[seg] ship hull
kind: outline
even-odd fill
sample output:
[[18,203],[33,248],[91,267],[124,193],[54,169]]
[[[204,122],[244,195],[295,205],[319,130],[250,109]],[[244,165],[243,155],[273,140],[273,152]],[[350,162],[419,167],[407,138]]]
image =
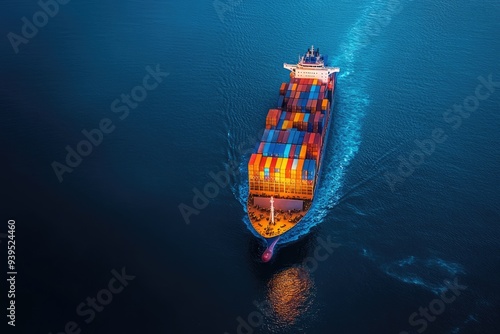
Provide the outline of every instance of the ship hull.
[[266,119],[266,129],[248,163],[248,172],[249,194],[247,202],[247,211],[250,222],[255,232],[266,240],[267,248],[262,257],[263,262],[267,262],[272,258],[274,247],[281,238],[303,224],[315,198],[323,170],[323,162],[333,119],[334,99],[338,67],[326,67],[327,59],[311,46],[297,64],[284,64],[284,68],[291,71],[289,82],[281,85],[277,108],[269,110]]

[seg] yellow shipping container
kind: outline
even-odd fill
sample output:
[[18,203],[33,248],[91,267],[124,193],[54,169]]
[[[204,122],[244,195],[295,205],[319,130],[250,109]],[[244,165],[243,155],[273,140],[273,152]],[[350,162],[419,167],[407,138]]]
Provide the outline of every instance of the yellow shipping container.
[[281,168],[282,160],[284,158],[278,158],[275,166],[275,169],[277,169],[277,173],[276,174],[280,173],[281,172]]
[[317,85],[318,84],[318,80],[316,79],[313,80],[313,85]]
[[282,163],[280,171],[281,175],[285,176],[286,168],[288,162],[288,158],[283,158],[282,161]]
[[297,87],[297,83],[294,83],[292,87],[292,91],[295,91]]
[[270,166],[272,161],[272,157],[266,157],[265,168],[270,168]]
[[294,124],[298,122],[299,122],[300,117],[301,113],[296,113],[294,117],[294,121],[293,119]]

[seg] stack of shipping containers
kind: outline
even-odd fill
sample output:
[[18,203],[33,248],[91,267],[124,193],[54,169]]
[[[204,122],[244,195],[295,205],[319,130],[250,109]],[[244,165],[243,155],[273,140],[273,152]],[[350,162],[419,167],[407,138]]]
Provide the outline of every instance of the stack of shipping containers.
[[320,156],[324,136],[325,122],[329,120],[327,114],[330,108],[330,103],[327,97],[328,91],[327,84],[320,82],[316,79],[300,79],[294,78],[288,83],[283,83],[280,88],[280,96],[278,102],[278,108],[269,110],[266,120],[266,129],[255,151],[251,156],[248,167],[250,195],[277,196],[285,198],[312,199],[316,180],[316,173],[319,168]]

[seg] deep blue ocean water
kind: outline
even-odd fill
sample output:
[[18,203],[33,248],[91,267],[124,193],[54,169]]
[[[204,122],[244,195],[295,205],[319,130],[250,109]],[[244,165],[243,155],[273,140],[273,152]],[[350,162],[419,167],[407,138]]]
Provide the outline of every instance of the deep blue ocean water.
[[[8,1],[1,4],[0,129],[2,164],[2,220],[0,232],[6,233],[8,219],[16,220],[16,328],[9,327],[4,313],[2,323],[12,333],[60,333],[71,320],[77,323],[82,333],[308,333],[500,333],[500,174],[500,82],[500,3],[496,1],[383,1],[379,0],[299,1],[69,1],[15,51],[8,33],[22,34],[23,16],[31,21],[40,8],[35,0]],[[265,112],[276,104],[280,83],[289,79],[282,62],[292,62],[313,43],[330,56],[331,65],[340,66],[332,124],[317,198],[302,227],[283,240],[272,263],[260,263],[263,244],[250,230],[245,211],[247,160],[264,124]],[[74,149],[85,138],[81,131],[96,129],[104,118],[110,120],[113,132],[103,135],[102,142],[59,182],[51,163],[65,163],[67,145]],[[99,294],[122,268],[135,278],[91,319],[77,313],[78,305]],[[231,172],[231,182],[186,222],[178,207],[182,204],[193,207],[194,188],[202,191],[212,180],[210,173]],[[167,73],[139,104],[114,113],[112,103],[143,83],[149,67]],[[2,267],[7,260],[6,239],[0,234]],[[316,251],[328,240],[336,245],[329,253]],[[6,310],[7,298],[1,298],[0,309]],[[460,288],[445,290],[454,281]],[[1,281],[5,282],[7,269],[2,269]],[[2,282],[2,297],[8,292]]]

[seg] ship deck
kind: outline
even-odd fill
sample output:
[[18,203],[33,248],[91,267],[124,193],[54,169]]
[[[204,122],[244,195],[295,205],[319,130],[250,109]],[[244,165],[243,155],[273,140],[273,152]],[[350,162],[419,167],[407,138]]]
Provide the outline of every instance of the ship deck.
[[296,226],[309,210],[313,201],[309,200],[304,200],[303,210],[289,210],[287,211],[275,209],[275,221],[272,225],[271,218],[271,213],[270,208],[261,207],[253,204],[253,197],[249,196],[247,204],[247,210],[249,219],[255,231],[265,238],[271,238],[279,236]]

